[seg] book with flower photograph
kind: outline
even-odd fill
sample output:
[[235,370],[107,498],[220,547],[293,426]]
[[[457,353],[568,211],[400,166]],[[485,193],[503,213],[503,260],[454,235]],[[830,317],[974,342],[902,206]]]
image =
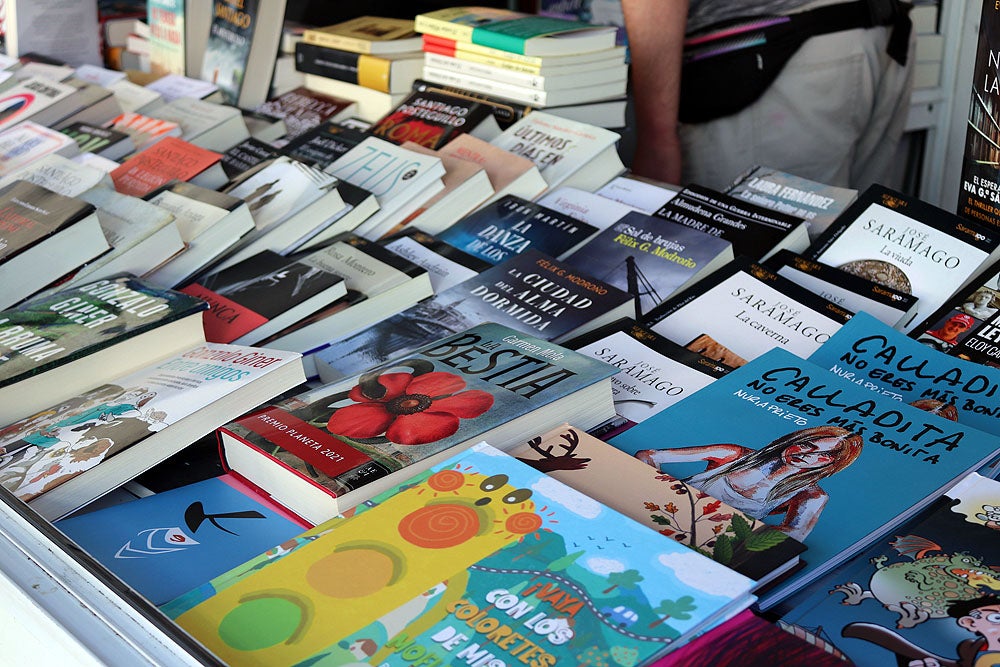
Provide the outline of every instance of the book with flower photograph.
[[499,324],[487,323],[439,339],[394,362],[340,382],[325,385],[290,398],[228,424],[219,433],[226,466],[309,523],[318,524],[366,500],[479,440],[487,439],[501,448],[522,441],[569,419],[587,429],[614,415],[609,384],[615,369],[605,363]]

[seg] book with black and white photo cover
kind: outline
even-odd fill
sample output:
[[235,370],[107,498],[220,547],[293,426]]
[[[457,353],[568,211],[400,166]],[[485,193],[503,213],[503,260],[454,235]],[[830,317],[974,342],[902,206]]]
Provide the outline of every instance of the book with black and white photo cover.
[[594,236],[565,258],[567,263],[633,295],[639,319],[677,292],[705,277],[734,258],[731,242],[667,220],[631,210],[622,218]]
[[346,285],[342,277],[328,270],[323,261],[317,262],[308,255],[301,257],[287,257],[265,250],[226,268],[211,272],[179,290],[208,302],[211,308],[205,312],[205,335],[208,342],[252,345],[329,305],[346,294]]
[[94,385],[64,400],[50,402],[46,417],[29,424],[17,424],[18,438],[7,444],[8,453],[0,460],[0,484],[50,521],[61,518],[125,483],[230,420],[291,389],[304,380],[298,354],[275,350],[203,343],[144,366],[137,371]]
[[754,261],[763,261],[779,249],[785,248],[802,253],[809,245],[808,231],[803,219],[765,208],[699,185],[691,184],[673,197],[657,211],[655,215],[684,225],[705,233],[720,237],[732,243],[735,255],[747,257]]
[[78,198],[64,196],[28,181],[15,181],[0,189],[0,286],[0,309],[10,308],[109,250],[111,246],[105,236],[94,206]]
[[633,301],[628,294],[535,250],[530,249],[414,306],[334,344],[314,355],[321,380],[328,382],[356,374],[413,350],[431,341],[471,327],[481,322],[495,322],[557,343],[622,317],[634,317]]
[[566,341],[565,346],[610,364],[620,369],[612,379],[612,387],[616,416],[607,422],[591,430],[592,435],[602,438],[608,438],[626,430],[690,395],[728,372],[730,368],[674,343],[632,319],[622,319]]
[[780,347],[806,358],[850,319],[853,313],[742,257],[738,258],[688,288],[678,293],[648,313],[643,321],[649,328],[676,343],[730,367],[737,367],[775,347]]
[[900,324],[901,331],[909,332],[968,282],[1000,252],[1000,229],[993,229],[966,220],[930,204],[879,185],[873,185],[866,190],[804,254],[808,258],[830,265],[913,295],[918,299],[916,310],[909,320]]
[[843,562],[926,507],[957,480],[995,457],[995,437],[855,384],[778,347],[735,370],[650,419],[609,440],[612,445],[712,496],[772,525],[806,545],[805,566],[760,595],[760,607],[765,610]]
[[490,143],[512,153],[532,160],[538,168],[550,189],[562,185],[573,186],[592,192],[623,172],[625,168],[617,151],[617,145],[620,135],[610,130],[554,116],[543,111],[535,111],[518,120]]
[[598,228],[566,215],[512,195],[507,195],[499,200],[483,206],[436,234],[438,239],[462,251],[495,265],[531,248],[562,260],[598,232]]
[[376,137],[369,136],[325,168],[325,172],[371,192],[378,202],[380,209],[355,228],[355,233],[371,240],[377,240],[444,187],[442,180],[445,170],[440,158],[410,150]]
[[170,354],[204,341],[202,311],[208,306],[202,301],[130,276],[120,276],[113,279],[103,279],[32,299],[14,308],[0,312],[0,421],[7,423],[29,416],[55,401],[62,400],[112,377],[130,372]]
[[764,166],[756,165],[739,175],[727,189],[725,193],[758,205],[806,220],[810,238],[815,240],[849,206],[857,199],[858,193],[856,189],[839,187],[816,182],[787,172]]
[[913,295],[819,262],[813,261],[787,250],[780,250],[763,263],[765,267],[826,299],[835,303],[854,313],[866,312],[892,327],[909,319],[915,309],[918,300]]

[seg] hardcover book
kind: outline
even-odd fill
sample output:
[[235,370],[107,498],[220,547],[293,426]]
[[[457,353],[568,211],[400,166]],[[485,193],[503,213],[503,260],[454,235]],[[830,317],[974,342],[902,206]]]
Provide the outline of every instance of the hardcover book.
[[153,604],[163,604],[274,546],[293,538],[307,528],[272,506],[245,485],[229,475],[224,475],[54,522],[56,527]]
[[268,100],[257,107],[258,111],[283,119],[286,127],[285,139],[289,141],[328,121],[336,122],[353,115],[357,105],[353,101],[321,94],[302,87],[298,87],[290,91]]
[[807,228],[802,219],[762,207],[698,185],[689,185],[667,202],[655,215],[729,241],[733,246],[734,254],[745,256],[755,261],[762,261],[781,248],[786,248],[796,252],[803,252],[809,245]]
[[783,249],[771,256],[763,265],[777,274],[818,295],[854,313],[866,312],[888,325],[894,327],[909,320],[915,310],[918,299],[911,294],[884,285],[874,281],[801,256],[788,250]]
[[221,343],[254,344],[325,307],[346,293],[346,286],[342,277],[328,270],[321,262],[317,262],[309,255],[299,258],[287,257],[265,250],[226,268],[207,274],[180,290],[185,293],[209,302],[210,309],[205,312],[205,335],[207,341]]
[[201,78],[218,86],[224,102],[246,109],[254,109],[267,99],[281,36],[285,9],[285,0],[222,0],[216,7],[210,27],[201,68]]
[[857,199],[858,190],[824,184],[772,168],[756,165],[739,175],[724,193],[758,205],[806,220],[810,238],[815,239],[849,206]]
[[993,259],[1000,246],[1000,230],[992,230],[961,218],[913,197],[909,197],[875,184],[860,195],[859,199],[804,253],[807,257],[911,294],[918,298],[917,308],[910,320],[899,325],[904,332],[909,332],[964,285],[987,263]]
[[760,586],[788,569],[805,549],[803,544],[779,530],[687,485],[683,481],[659,471],[568,422],[506,450],[513,457],[662,535],[671,538],[753,580]]
[[553,427],[569,414],[589,428],[612,414],[607,383],[614,369],[603,363],[497,324],[488,323],[433,342],[381,368],[300,394],[234,422],[219,433],[226,466],[260,487],[275,500],[314,525],[331,518],[467,446],[489,436],[502,447]]
[[760,607],[765,610],[871,544],[880,535],[893,530],[932,502],[957,480],[994,457],[994,437],[858,386],[779,347],[724,376],[670,408],[610,440],[616,447],[755,517],[804,542],[808,549],[807,564],[761,596]]
[[4,287],[0,292],[0,308],[10,308],[110,249],[95,208],[86,202],[76,198],[64,196],[29,181],[16,180],[0,189],[0,283]]
[[123,194],[142,197],[161,186],[175,179],[187,181],[191,180],[217,164],[221,158],[220,154],[194,145],[177,137],[166,137],[132,156],[111,173],[116,189]]
[[[512,195],[508,195],[495,202],[481,207],[437,234],[438,239],[462,251],[495,265],[531,248],[561,260],[584,243],[597,232],[598,228],[566,215]],[[625,285],[616,285],[622,290]]]
[[[609,658],[616,654],[642,665],[750,603],[749,580],[667,538],[651,533],[636,523],[483,443],[440,464],[395,495],[177,617],[177,622],[225,660],[286,664],[314,658],[333,664],[407,664],[404,651],[432,652],[437,659],[468,660],[477,655],[508,664],[527,654],[546,664]],[[441,513],[468,515],[469,532],[436,526],[425,529],[423,520]],[[479,532],[474,528],[495,519],[504,523],[504,529]],[[326,574],[348,570],[369,573],[361,579]],[[331,554],[331,545],[358,542],[356,548]],[[598,535],[613,551],[596,548],[595,522],[602,526]],[[440,491],[441,479],[454,479],[454,490]],[[285,641],[297,627],[305,629],[290,642]],[[321,580],[324,596],[309,583]],[[478,617],[469,628],[464,617]],[[438,539],[422,538],[427,529]]]
[[819,580],[781,606],[783,623],[809,631],[821,628],[828,641],[858,666],[892,664],[985,665],[996,658],[998,647],[990,625],[999,608],[991,583],[1000,554],[997,550],[998,510],[1000,498],[1000,482],[972,474],[944,492],[944,496],[908,524],[880,537],[873,546]]
[[854,314],[744,258],[738,258],[694,285],[672,297],[648,313],[644,321],[649,328],[678,344],[730,367],[737,367],[775,347],[781,347],[805,358],[828,340]]
[[681,347],[631,319],[623,319],[566,341],[567,347],[610,364],[619,369],[612,379],[612,391],[616,414],[611,420],[591,430],[592,435],[606,439],[624,431],[678,402],[727,373],[730,369],[704,356]]
[[567,263],[631,294],[635,300],[637,317],[640,319],[675,293],[696,282],[733,259],[733,248],[730,242],[667,220],[630,210],[626,215],[597,234],[566,258]]
[[53,401],[62,400],[87,389],[97,382],[126,373],[204,340],[201,311],[208,307],[205,303],[181,293],[161,288],[132,277],[123,276],[112,279],[103,279],[27,301],[15,308],[0,312],[0,422],[9,423],[44,408]]
[[616,144],[620,137],[617,133],[590,125],[557,117],[541,111],[535,111],[519,120],[508,128],[491,143],[512,153],[532,160],[539,169],[549,189],[560,185],[573,186],[592,191],[624,171],[624,167],[618,154]]
[[445,336],[462,331],[482,322],[497,322],[519,331],[557,342],[620,318],[634,316],[632,301],[627,294],[538,251],[530,249],[522,253],[369,328],[342,340],[315,355],[319,376],[327,382],[354,375]]
[[51,403],[44,418],[10,424],[11,439],[0,462],[0,484],[49,520],[59,519],[123,484],[224,423],[304,381],[298,354],[259,348],[202,344],[101,384],[59,402]]

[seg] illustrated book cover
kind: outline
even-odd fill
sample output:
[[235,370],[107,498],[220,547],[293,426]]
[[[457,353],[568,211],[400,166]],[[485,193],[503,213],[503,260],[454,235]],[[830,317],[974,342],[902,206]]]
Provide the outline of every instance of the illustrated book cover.
[[994,456],[995,437],[861,387],[778,347],[722,377],[669,409],[609,440],[616,447],[746,513],[775,526],[807,545],[806,565],[761,595],[760,606],[765,610],[871,544],[880,535],[890,532],[935,500],[947,488]]
[[489,437],[501,447],[526,439],[570,417],[589,428],[613,415],[608,384],[615,369],[605,363],[497,324],[487,323],[435,341],[388,364],[346,380],[307,391],[229,424],[219,433],[226,466],[262,489],[274,499],[311,523],[319,523],[362,502],[460,448]]
[[535,250],[530,249],[518,255],[368,328],[344,339],[317,353],[316,362],[320,378],[327,382],[356,374],[445,336],[459,332],[483,322],[496,322],[556,343],[622,317],[634,317],[632,300],[626,293],[595,279]]
[[[223,659],[251,664],[290,663],[313,659],[335,664],[405,665],[413,655],[433,654],[437,660],[474,660],[473,656],[511,663],[527,655],[543,664],[610,660],[616,654],[639,665],[670,650],[676,644],[750,604],[750,580],[584,496],[484,443],[444,462],[400,492],[177,617],[176,621]],[[456,517],[439,526],[438,514]],[[346,570],[367,576],[340,576]],[[480,531],[486,524],[500,528]]]

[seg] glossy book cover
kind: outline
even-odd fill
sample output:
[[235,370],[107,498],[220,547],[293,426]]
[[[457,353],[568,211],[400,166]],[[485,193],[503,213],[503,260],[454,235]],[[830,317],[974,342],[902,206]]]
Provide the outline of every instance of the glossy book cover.
[[636,666],[666,652],[682,638],[750,604],[751,581],[595,502],[483,443],[444,462],[398,493],[180,615],[176,621],[225,661],[249,665],[282,664],[337,664],[408,665],[420,657],[440,661],[494,660],[496,664],[554,665],[618,659]]

